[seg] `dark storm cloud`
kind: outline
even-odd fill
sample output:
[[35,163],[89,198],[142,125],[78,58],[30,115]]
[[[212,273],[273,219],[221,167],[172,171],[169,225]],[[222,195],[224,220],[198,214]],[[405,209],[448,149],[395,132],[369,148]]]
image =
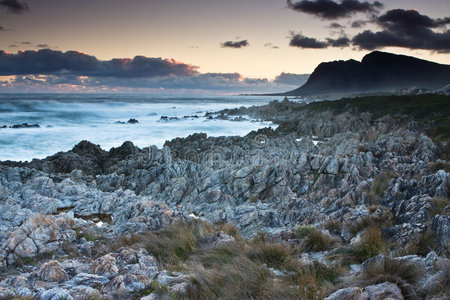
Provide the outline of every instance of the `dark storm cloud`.
[[[415,10],[394,9],[387,12],[379,17],[376,21],[378,25],[382,28],[382,31],[375,32],[367,30],[357,35],[352,39],[353,45],[357,46],[361,49],[368,50],[392,46],[413,49],[420,49],[431,50],[441,52],[450,52],[450,30],[445,29],[445,25],[450,23],[450,18],[438,19],[434,19],[420,13]],[[439,29],[440,27],[443,30],[436,32],[432,29]]]
[[19,14],[29,10],[28,4],[24,2],[20,2],[16,0],[0,0],[0,7],[4,8],[9,12]]
[[337,2],[330,0],[316,0],[314,1],[304,0],[294,3],[290,0],[287,0],[288,7],[296,11],[312,15],[319,17],[323,19],[330,19],[328,20],[343,18],[351,16],[351,15],[359,12],[368,13],[374,13],[384,6],[383,4],[377,1],[371,3],[366,1],[362,2],[358,0],[344,0]]
[[354,28],[360,28],[364,27],[367,23],[370,23],[370,21],[364,20],[356,20],[351,23],[351,27]]
[[349,46],[351,41],[347,37],[343,36],[337,39],[327,38],[326,41],[321,41],[314,38],[304,36],[300,33],[296,34],[291,33],[291,37],[290,46],[301,48],[306,49],[304,48],[317,49],[324,49],[330,47],[341,47],[341,48]]
[[239,41],[227,41],[223,43],[221,43],[221,47],[224,48],[241,48],[249,46],[249,44],[247,40],[243,40]]
[[137,56],[132,59],[128,58],[118,58],[107,61],[99,61],[96,57],[75,51],[62,52],[49,49],[44,49],[37,51],[22,51],[15,54],[11,54],[4,51],[0,51],[0,75],[53,74],[64,73],[82,76],[94,76],[103,77],[107,76],[118,77],[143,77],[166,76],[174,75],[181,76],[196,74],[197,67],[190,65],[166,59]]
[[351,42],[349,38],[345,37],[342,37],[337,39],[327,38],[327,42],[329,46],[334,47],[339,47],[341,48],[350,46],[350,42]]
[[328,44],[325,42],[320,41],[314,38],[307,37],[302,35],[301,33],[295,34],[291,34],[290,46],[301,48],[318,49],[328,48]]

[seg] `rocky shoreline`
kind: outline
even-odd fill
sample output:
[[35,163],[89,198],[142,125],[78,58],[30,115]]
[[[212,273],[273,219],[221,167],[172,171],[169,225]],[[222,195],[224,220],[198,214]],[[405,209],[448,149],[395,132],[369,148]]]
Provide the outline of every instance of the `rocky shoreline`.
[[[0,299],[167,299],[171,298],[272,299],[388,299],[436,299],[448,299],[450,279],[449,259],[450,251],[449,207],[450,165],[446,156],[447,144],[431,139],[427,132],[433,121],[421,122],[407,116],[381,116],[349,106],[342,112],[308,109],[305,105],[286,101],[273,101],[266,106],[225,110],[219,113],[230,118],[246,116],[279,124],[276,130],[265,128],[242,137],[210,137],[200,133],[166,142],[163,148],[151,147],[140,149],[129,142],[107,151],[87,141],[81,142],[68,152],[61,152],[41,160],[26,162],[0,162],[0,283]],[[236,294],[226,294],[225,289],[207,289],[206,278],[215,278],[230,268],[239,266],[237,258],[248,261],[239,271],[252,267],[264,278]],[[179,224],[191,229],[185,236],[193,235],[189,250],[174,250],[176,261],[170,260],[170,247],[160,240],[171,236]],[[337,273],[334,279],[318,279],[305,285],[305,276],[322,268]],[[205,255],[227,250],[227,259],[206,263],[201,260]],[[155,243],[167,247],[167,252],[156,253]],[[266,253],[270,249],[278,259],[254,253]],[[252,295],[252,285],[262,293]],[[150,235],[153,243],[143,243]],[[273,287],[263,290],[258,284]]]

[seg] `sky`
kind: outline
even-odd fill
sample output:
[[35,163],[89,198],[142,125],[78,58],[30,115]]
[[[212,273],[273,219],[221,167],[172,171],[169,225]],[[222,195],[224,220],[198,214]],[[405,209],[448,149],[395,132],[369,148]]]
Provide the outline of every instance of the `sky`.
[[408,55],[450,65],[450,0],[385,0],[375,1],[353,0],[129,0],[0,0],[0,91],[26,91],[31,90],[74,91],[157,90],[230,91],[243,92],[288,90],[302,84],[306,78],[303,74],[310,74],[320,62],[353,59],[359,60],[370,51],[379,50]]

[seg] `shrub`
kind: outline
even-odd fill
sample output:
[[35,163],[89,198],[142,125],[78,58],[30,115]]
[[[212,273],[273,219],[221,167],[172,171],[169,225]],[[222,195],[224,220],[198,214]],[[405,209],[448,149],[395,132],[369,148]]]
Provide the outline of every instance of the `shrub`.
[[271,278],[270,273],[266,268],[250,260],[244,256],[241,255],[233,258],[231,262],[223,265],[217,269],[207,269],[197,266],[191,280],[191,284],[188,288],[186,298],[189,299],[215,299],[219,298],[224,299],[260,299],[269,284]]
[[284,245],[280,244],[262,244],[256,245],[250,250],[246,252],[247,257],[253,261],[258,261],[266,264],[270,267],[279,268],[283,266],[287,261],[289,255],[288,251]]
[[436,215],[447,215],[449,214],[449,210],[445,209],[450,205],[450,199],[448,198],[434,198],[432,202],[433,206],[433,207],[430,213],[430,216],[433,217]]
[[438,172],[440,170],[444,170],[446,172],[450,172],[450,162],[446,161],[442,161],[444,162],[440,162],[432,163],[430,166],[430,171],[434,173]]
[[331,233],[335,232],[339,232],[339,234],[342,230],[342,226],[343,227],[342,223],[336,220],[331,220],[324,224],[324,228],[330,232]]
[[334,243],[334,241],[329,235],[325,234],[314,228],[313,230],[309,231],[309,232],[304,239],[301,244],[301,249],[304,251],[308,252],[313,251],[315,252],[329,250]]
[[312,226],[308,226],[302,225],[304,226],[300,226],[295,229],[294,235],[296,238],[301,239],[307,236],[309,232],[310,232],[315,228]]
[[387,171],[385,172],[378,174],[380,175],[375,176],[372,182],[369,194],[371,204],[377,204],[381,201],[381,197],[384,192],[387,188],[390,180],[393,178],[399,177],[398,176],[395,172],[391,171]]
[[379,254],[387,254],[389,247],[388,243],[382,238],[380,229],[374,226],[367,228],[362,237],[358,242],[351,246],[338,249],[334,251],[333,255],[342,259],[343,264],[348,265],[354,263],[361,263]]
[[361,275],[363,279],[371,279],[379,277],[384,277],[399,278],[411,284],[416,283],[424,274],[425,270],[419,267],[413,262],[407,262],[403,260],[393,259],[389,257],[384,256],[367,262],[363,266],[362,273]]
[[325,295],[329,294],[335,284],[338,282],[339,274],[336,269],[328,267],[320,262],[315,261],[310,264],[304,264],[300,265],[297,275],[297,283],[299,287],[299,291],[301,296],[300,299],[323,299]]

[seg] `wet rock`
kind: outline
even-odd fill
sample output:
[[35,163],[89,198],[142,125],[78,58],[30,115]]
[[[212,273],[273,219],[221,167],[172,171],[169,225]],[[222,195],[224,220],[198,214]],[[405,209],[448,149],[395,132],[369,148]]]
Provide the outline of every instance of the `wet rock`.
[[127,123],[132,124],[137,124],[140,122],[136,119],[132,118],[133,119],[129,119],[127,122]]
[[[38,124],[32,124],[25,123],[21,124],[16,124],[9,127],[12,128],[17,129],[22,128],[40,128],[40,125]],[[5,128],[4,126],[3,128]]]

